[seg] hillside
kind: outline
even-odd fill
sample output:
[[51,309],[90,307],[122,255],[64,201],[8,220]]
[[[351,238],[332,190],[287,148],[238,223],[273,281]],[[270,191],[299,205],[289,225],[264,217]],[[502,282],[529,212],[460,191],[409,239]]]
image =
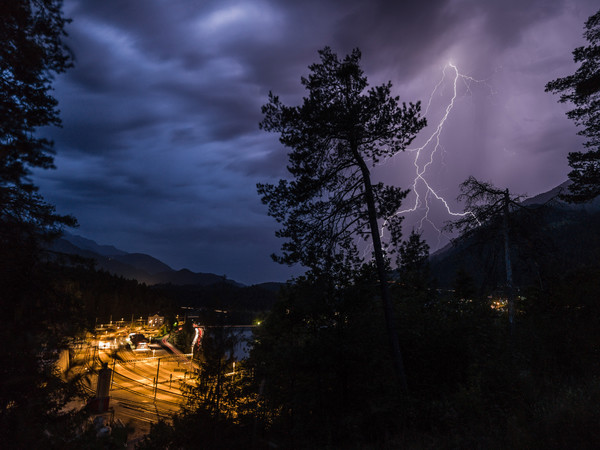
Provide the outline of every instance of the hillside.
[[223,282],[241,287],[242,284],[212,273],[196,273],[187,269],[175,270],[163,262],[149,255],[141,253],[129,253],[109,245],[99,245],[95,241],[71,234],[67,233],[53,243],[51,250],[61,253],[80,256],[94,261],[95,268],[103,270],[115,275],[150,285],[162,284],[207,286]]
[[[514,279],[517,286],[537,285],[542,286],[549,281],[553,274],[562,273],[582,267],[598,265],[597,255],[600,250],[600,200],[583,205],[573,205],[559,200],[556,196],[564,189],[569,187],[567,182],[551,190],[528,199],[522,202],[524,209],[512,212],[510,217],[511,231],[510,239],[512,244],[511,251]],[[432,273],[440,287],[448,288],[452,286],[458,270],[463,269],[473,277],[477,287],[482,292],[491,290],[502,285],[505,279],[505,274],[502,239],[498,230],[480,229],[467,238],[460,238],[432,255],[430,261]]]

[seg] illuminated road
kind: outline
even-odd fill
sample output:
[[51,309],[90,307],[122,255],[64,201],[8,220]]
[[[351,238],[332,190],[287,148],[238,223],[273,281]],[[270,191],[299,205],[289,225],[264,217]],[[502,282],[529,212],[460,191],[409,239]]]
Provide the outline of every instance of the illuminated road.
[[[72,347],[70,361],[71,375],[84,374],[84,384],[89,394],[95,397],[98,380],[98,372],[104,363],[113,371],[109,391],[109,421],[120,421],[124,424],[132,426],[135,430],[128,443],[128,448],[133,448],[138,440],[150,431],[150,425],[161,419],[168,421],[183,406],[185,386],[195,384],[194,377],[198,367],[190,362],[190,355],[185,355],[173,348],[163,336],[160,342],[151,343],[147,349],[131,351],[124,338],[135,329],[128,327],[107,329],[104,325],[94,336],[90,335],[85,339]],[[251,336],[250,326],[237,327],[232,326],[230,331],[240,339],[234,350],[237,359],[244,359],[247,355],[246,339]],[[151,335],[152,331],[136,326],[135,333]],[[197,338],[202,337],[202,329],[198,328]]]
[[[159,344],[151,344],[150,349],[143,351],[132,351],[121,346],[118,351],[102,347],[100,343],[114,340],[115,336],[105,333],[98,339],[92,339],[87,344],[76,349],[74,360],[80,371],[84,370],[95,373],[105,362],[113,372],[109,393],[111,413],[115,420],[120,419],[124,424],[134,420],[138,429],[141,422],[147,424],[145,428],[161,419],[167,420],[180,409],[184,399],[182,391],[186,384],[191,382],[190,377],[194,370],[188,356],[168,351]],[[89,392],[95,394],[98,375],[93,375],[88,378],[87,385]]]
[[[137,353],[125,351],[118,352],[120,361],[109,354],[101,351],[99,357],[100,361],[108,363],[110,368],[114,370],[110,391],[111,405],[115,411],[115,417],[124,419],[128,417],[149,422],[155,422],[160,418],[167,419],[174,413],[178,411],[183,401],[182,384],[189,379],[190,363],[185,357],[168,354],[165,350],[160,349],[152,352]],[[148,356],[152,353],[156,356]]]

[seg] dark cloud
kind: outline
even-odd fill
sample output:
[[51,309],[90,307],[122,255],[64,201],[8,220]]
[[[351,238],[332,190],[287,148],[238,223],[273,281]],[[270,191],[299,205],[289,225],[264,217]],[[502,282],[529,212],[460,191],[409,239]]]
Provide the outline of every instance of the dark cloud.
[[[564,115],[565,108],[542,89],[547,81],[573,72],[571,49],[583,43],[581,36],[584,21],[598,8],[592,0],[533,1],[501,0],[365,1],[184,0],[179,2],[116,0],[95,1],[65,0],[65,12],[71,19],[68,42],[77,56],[75,68],[57,78],[55,85],[65,127],[42,131],[56,141],[58,170],[35,173],[44,195],[64,213],[72,213],[79,219],[81,235],[128,250],[150,253],[174,267],[220,273],[247,283],[286,278],[293,272],[270,261],[269,255],[280,247],[273,234],[276,227],[256,193],[256,182],[273,182],[286,175],[287,152],[273,135],[259,131],[260,108],[272,90],[287,104],[299,104],[303,95],[300,78],[308,73],[307,66],[318,59],[317,50],[329,44],[340,56],[358,46],[362,50],[364,70],[374,85],[391,80],[403,100],[422,100],[424,109],[449,60],[480,82],[462,80],[452,113],[441,136],[442,147],[430,171],[431,183],[455,205],[458,185],[470,173],[523,193],[537,194],[566,180],[566,154],[581,145],[574,126]],[[408,188],[414,179],[413,153],[407,152],[375,170],[379,178]],[[415,147],[426,141],[441,118],[452,90],[448,71],[444,82],[431,100],[429,126],[415,142]],[[406,219],[406,229],[420,225],[421,210]],[[440,243],[430,226],[427,231],[433,247]],[[435,220],[447,220],[439,210]]]

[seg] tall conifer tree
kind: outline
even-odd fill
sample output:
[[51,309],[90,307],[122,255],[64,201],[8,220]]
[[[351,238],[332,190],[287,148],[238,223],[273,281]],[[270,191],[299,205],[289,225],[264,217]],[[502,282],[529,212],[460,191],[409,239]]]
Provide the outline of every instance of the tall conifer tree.
[[590,45],[577,47],[573,52],[574,63],[580,63],[579,68],[571,75],[551,81],[546,86],[546,91],[560,94],[559,102],[563,103],[570,102],[576,107],[567,113],[568,117],[578,126],[583,128],[577,133],[588,138],[584,145],[587,151],[583,152],[571,152],[568,156],[568,162],[572,169],[568,176],[573,183],[569,188],[570,192],[563,196],[566,200],[574,202],[585,202],[593,199],[600,195],[600,10],[586,20],[584,36]]
[[281,142],[290,149],[288,169],[293,180],[281,180],[278,185],[258,184],[258,190],[271,215],[284,226],[276,235],[285,239],[282,255],[274,257],[277,261],[288,264],[301,263],[315,273],[332,277],[333,283],[348,283],[353,270],[364,261],[356,245],[359,236],[371,241],[392,351],[400,384],[407,389],[399,345],[393,321],[387,274],[388,265],[380,235],[381,220],[386,220],[392,247],[400,243],[402,217],[395,215],[407,193],[400,188],[372,182],[371,168],[381,160],[390,157],[406,148],[426,122],[420,115],[420,103],[400,104],[398,97],[392,96],[390,83],[368,89],[367,79],[360,66],[361,51],[356,49],[342,60],[327,47],[319,52],[321,61],[310,66],[310,75],[300,81],[309,93],[300,106],[285,106],[272,92],[263,110],[264,118],[260,125],[265,130],[279,133]]

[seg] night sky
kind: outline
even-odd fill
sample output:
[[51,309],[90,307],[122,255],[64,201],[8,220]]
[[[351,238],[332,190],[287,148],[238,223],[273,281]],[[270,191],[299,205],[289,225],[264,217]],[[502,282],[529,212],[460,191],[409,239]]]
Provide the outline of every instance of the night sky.
[[[433,135],[453,95],[453,63],[465,77],[458,78],[456,99],[439,135],[440,145],[425,176],[437,193],[449,199],[452,210],[461,211],[456,201],[458,186],[469,174],[522,194],[534,195],[548,190],[568,179],[567,152],[582,149],[574,124],[564,115],[569,106],[557,104],[557,97],[543,91],[547,81],[575,72],[571,50],[583,44],[583,22],[597,10],[597,0],[559,1],[486,0],[378,1],[371,0],[319,1],[65,0],[64,14],[72,19],[67,42],[76,56],[75,68],[57,77],[54,84],[64,128],[41,131],[55,140],[57,170],[36,172],[34,181],[40,185],[42,195],[62,213],[74,214],[81,226],[74,233],[129,251],[152,254],[174,268],[221,274],[246,284],[285,279],[298,271],[271,262],[270,255],[282,244],[273,236],[277,226],[256,194],[256,182],[275,182],[286,175],[286,152],[275,135],[259,131],[260,109],[271,89],[290,105],[299,104],[304,93],[299,79],[318,58],[317,50],[329,45],[341,57],[357,46],[362,50],[362,64],[371,86],[392,80],[394,93],[403,101],[422,101],[429,123],[411,148],[419,148]],[[449,218],[429,195],[432,221],[423,220],[426,204],[406,215],[405,232],[421,227],[433,250],[449,241],[434,230]],[[375,170],[377,178],[408,189],[414,181],[414,152],[405,152]],[[414,194],[406,200],[407,209],[415,204]]]

